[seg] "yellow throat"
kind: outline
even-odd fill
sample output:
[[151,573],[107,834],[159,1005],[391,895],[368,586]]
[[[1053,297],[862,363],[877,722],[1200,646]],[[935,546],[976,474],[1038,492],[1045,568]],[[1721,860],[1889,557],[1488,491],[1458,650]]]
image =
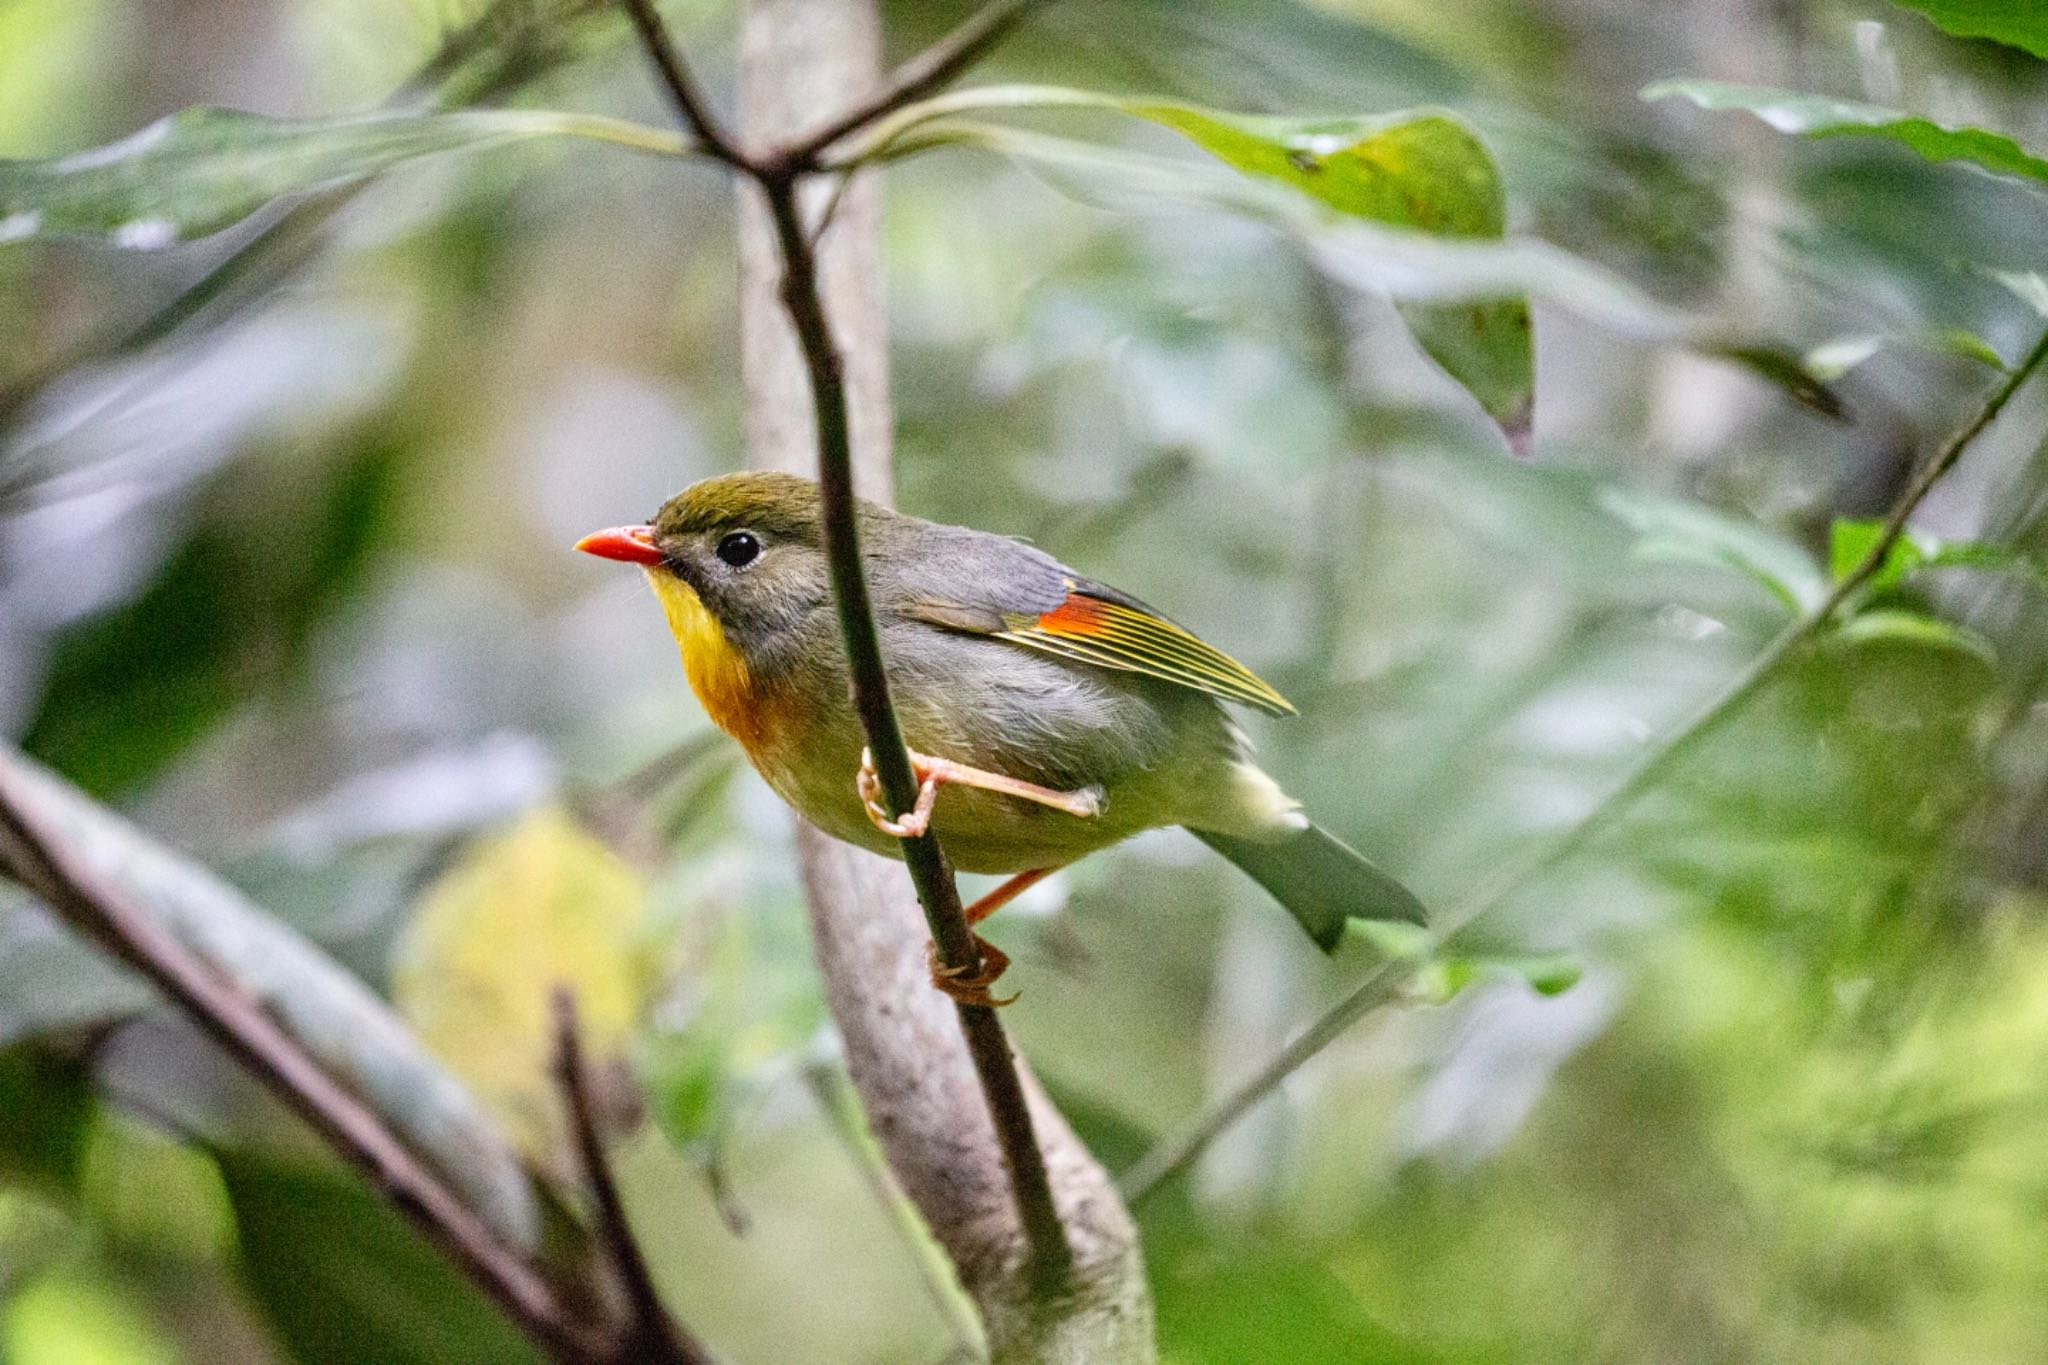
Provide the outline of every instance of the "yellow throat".
[[674,574],[656,567],[645,570],[679,647],[686,674],[693,691],[714,723],[751,751],[767,739],[768,726],[746,662],[693,589]]

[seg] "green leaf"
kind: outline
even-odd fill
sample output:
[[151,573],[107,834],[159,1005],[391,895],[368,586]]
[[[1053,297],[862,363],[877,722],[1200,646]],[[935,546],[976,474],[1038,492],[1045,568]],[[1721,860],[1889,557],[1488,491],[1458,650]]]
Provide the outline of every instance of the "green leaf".
[[0,1050],[0,1174],[9,1184],[29,1184],[73,1192],[77,1187],[96,1111],[89,1068],[84,1062],[32,1044]]
[[1700,349],[1746,368],[1777,385],[1799,402],[1829,417],[1840,420],[1846,417],[1846,409],[1825,382],[1840,376],[1828,370],[1829,356],[1818,356],[1820,368],[1816,370],[1816,356],[1812,352],[1803,357],[1778,347],[1741,343],[1732,344],[1708,341]]
[[1895,0],[1900,4],[1924,15],[1941,28],[1954,36],[1989,39],[2027,52],[2036,57],[2048,59],[2048,9],[2035,0]]
[[1323,271],[1343,284],[1412,305],[1491,303],[1506,298],[1538,298],[1582,318],[1642,341],[1688,346],[1744,365],[1788,389],[1800,401],[1838,408],[1816,380],[1802,371],[1799,353],[1772,339],[1744,332],[1737,325],[1691,314],[1653,299],[1627,280],[1547,242],[1523,238],[1490,239],[1445,237],[1335,216],[1311,199],[1273,184],[1187,162],[989,123],[946,120],[926,123],[884,147],[868,147],[863,156],[891,157],[942,146],[976,147],[1004,156],[1085,202],[1122,211],[1151,211],[1170,203],[1196,203],[1269,223],[1300,244]]
[[1452,236],[1499,237],[1505,228],[1505,197],[1494,161],[1475,133],[1448,112],[1429,110],[1345,120],[1293,120],[1225,114],[1167,102],[1117,101],[1116,108],[1174,130],[1237,170],[1282,182],[1350,216]]
[[1433,955],[1434,941],[1429,929],[1391,921],[1350,920],[1346,925],[1346,940],[1365,943],[1375,954],[1395,962],[1409,964],[1414,972],[1409,992],[1429,1003],[1442,1004],[1476,982],[1490,978],[1518,979],[1542,996],[1555,996],[1577,984],[1584,972],[1579,961],[1567,953],[1525,955]]
[[1429,1004],[1444,1004],[1471,986],[1485,980],[1516,980],[1543,997],[1554,997],[1574,987],[1583,976],[1583,966],[1570,955],[1559,953],[1522,956],[1446,956],[1430,962],[1415,972],[1413,991]]
[[1641,536],[1634,552],[1640,557],[1663,562],[1697,563],[1733,570],[1759,584],[1791,612],[1801,611],[1822,599],[1824,584],[1806,551],[1746,521],[1688,502],[1611,488],[1600,493],[1600,504]]
[[1834,339],[1810,350],[1804,358],[1804,370],[1817,378],[1830,381],[1838,379],[1873,356],[1882,348],[1886,338],[1880,335],[1861,335]]
[[376,115],[304,120],[274,119],[234,110],[200,107],[183,110],[115,143],[55,159],[0,161],[0,244],[36,236],[68,234],[105,238],[126,249],[153,250],[225,229],[281,197],[358,180],[417,157],[544,136],[584,136],[653,152],[683,154],[689,144],[676,135],[610,119],[550,111],[480,110],[420,115]]
[[1977,541],[1930,541],[1924,543],[1926,568],[1969,568],[2014,575],[2028,580],[2038,587],[2048,588],[2048,570],[2037,560],[2018,548]]
[[[1889,549],[1868,587],[1880,592],[1893,587],[1913,571],[1923,568],[1967,568],[2014,575],[2048,588],[2048,569],[2017,548],[1972,540],[1948,541],[1907,531]],[[1831,574],[1835,582],[1841,581],[1869,555],[1881,536],[1884,522],[1874,519],[1837,519],[1831,527],[1829,557]]]
[[152,1317],[147,1299],[131,1285],[92,1276],[87,1268],[60,1264],[43,1273],[10,1285],[4,1313],[0,1313],[0,1359],[44,1365],[179,1365],[186,1358]]
[[[1873,551],[1882,537],[1885,523],[1878,519],[1837,518],[1830,527],[1829,566],[1832,580],[1839,583],[1858,567]],[[1894,586],[1913,568],[1923,563],[1926,557],[1922,546],[1908,533],[1900,536],[1889,548],[1868,585],[1872,591],[1883,591]]]
[[1980,363],[2000,373],[2007,372],[2006,363],[1998,351],[1987,341],[1975,333],[1960,327],[1943,327],[1926,334],[1923,342],[1928,348]]
[[424,1243],[393,1210],[346,1173],[283,1166],[240,1152],[221,1153],[220,1166],[235,1217],[247,1285],[294,1360],[314,1365],[349,1365],[370,1360],[401,1365],[513,1365],[538,1359],[532,1347],[440,1252]]
[[[1225,115],[1180,105],[1152,102],[1125,105],[1129,112],[1175,130],[1237,170],[1281,182],[1349,217],[1450,237],[1498,239],[1505,233],[1505,194],[1494,159],[1475,133],[1448,112],[1416,111],[1369,120],[1297,121]],[[1402,312],[1422,349],[1468,389],[1513,439],[1526,435],[1533,384],[1533,346],[1526,298],[1512,298],[1451,305],[1403,304]]]
[[1362,942],[1378,955],[1390,959],[1420,963],[1430,955],[1433,941],[1430,931],[1423,927],[1393,920],[1373,920],[1353,918],[1345,920],[1344,940]]
[[[1444,238],[1498,240],[1505,231],[1505,193],[1496,162],[1477,134],[1448,110],[1421,109],[1361,118],[1289,119],[1233,114],[1166,100],[1121,97],[1060,87],[998,86],[966,91],[911,106],[878,127],[853,154],[859,159],[900,153],[899,140],[943,117],[979,112],[1086,107],[1117,112],[1172,130],[1243,175],[1283,186],[1339,216]],[[1533,386],[1533,347],[1526,299],[1510,290],[1449,305],[1405,302],[1401,310],[1423,351],[1466,387],[1515,442],[1525,435]]]
[[1996,653],[1990,642],[1974,632],[1923,613],[1901,609],[1886,608],[1857,613],[1831,632],[1830,640],[1845,645],[1895,644],[1951,651],[1975,658],[1987,666],[1996,667]]
[[134,974],[111,963],[106,956],[50,922],[35,899],[9,885],[0,885],[0,1048],[52,1033],[97,1026],[141,1012],[155,1001],[150,989]]
[[1678,95],[1709,111],[1738,110],[1749,112],[1780,132],[1814,138],[1842,136],[1878,137],[1900,143],[1932,162],[1962,160],[1999,175],[2048,183],[2048,161],[2029,152],[2010,136],[1971,126],[1952,127],[1883,107],[1773,89],[1691,79],[1662,82],[1646,87],[1641,96],[1652,101]]
[[1839,379],[1888,347],[1909,347],[1977,362],[2003,374],[2006,368],[2002,357],[1986,340],[1962,327],[1944,327],[1846,336],[1834,339],[1808,350],[1798,369],[1813,382],[1828,383]]
[[1498,967],[1519,977],[1536,993],[1545,997],[1555,997],[1576,986],[1584,974],[1583,964],[1576,957],[1563,953],[1500,958],[1496,960]]

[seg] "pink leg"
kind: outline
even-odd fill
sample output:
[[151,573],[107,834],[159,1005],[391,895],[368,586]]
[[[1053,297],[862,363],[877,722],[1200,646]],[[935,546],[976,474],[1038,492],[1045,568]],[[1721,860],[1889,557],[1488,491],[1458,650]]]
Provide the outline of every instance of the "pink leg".
[[1094,789],[1066,792],[911,751],[910,757],[921,787],[913,809],[893,819],[881,803],[881,788],[870,750],[864,749],[855,784],[871,820],[884,832],[898,838],[919,837],[928,830],[939,784],[952,783],[1018,797],[1085,819],[1101,814],[1101,794]]
[[1053,866],[1024,871],[1013,876],[996,888],[965,908],[965,917],[970,926],[978,924],[1058,869]]

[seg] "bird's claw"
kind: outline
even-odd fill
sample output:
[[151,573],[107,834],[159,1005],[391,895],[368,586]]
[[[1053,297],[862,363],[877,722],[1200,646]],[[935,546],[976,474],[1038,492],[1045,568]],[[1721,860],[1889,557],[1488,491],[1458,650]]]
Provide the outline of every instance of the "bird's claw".
[[940,961],[936,943],[927,943],[928,963],[933,986],[960,1004],[999,1008],[1009,1005],[1019,998],[1018,993],[997,999],[988,989],[1008,969],[1010,958],[978,934],[973,937],[981,959],[979,969],[947,966]]
[[893,817],[882,803],[882,786],[874,763],[871,749],[864,748],[856,780],[857,789],[869,818],[884,833],[897,838],[919,838],[928,831],[937,795],[938,778],[935,774],[919,770],[920,783],[917,799],[912,809],[899,817]]

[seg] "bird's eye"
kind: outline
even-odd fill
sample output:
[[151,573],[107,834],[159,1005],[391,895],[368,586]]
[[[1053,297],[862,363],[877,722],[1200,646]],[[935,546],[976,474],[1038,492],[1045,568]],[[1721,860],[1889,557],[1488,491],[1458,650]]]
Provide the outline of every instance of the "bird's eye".
[[735,531],[724,536],[717,544],[715,552],[719,559],[732,568],[744,568],[758,558],[762,549],[761,543],[755,535],[746,531]]

